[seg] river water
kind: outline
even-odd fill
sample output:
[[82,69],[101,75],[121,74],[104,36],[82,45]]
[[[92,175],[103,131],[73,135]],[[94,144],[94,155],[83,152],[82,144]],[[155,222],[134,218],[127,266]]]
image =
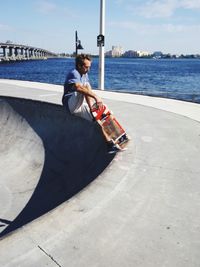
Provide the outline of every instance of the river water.
[[[161,59],[157,60],[153,59],[115,58],[105,58],[105,90],[114,91],[120,91],[138,94],[171,98],[200,103],[200,59]],[[56,59],[26,61],[10,63],[0,63],[0,78],[34,81],[56,84],[63,84],[67,72],[74,67],[74,58],[54,58]],[[98,58],[93,59],[92,67],[89,74],[92,87],[96,89],[98,88]]]

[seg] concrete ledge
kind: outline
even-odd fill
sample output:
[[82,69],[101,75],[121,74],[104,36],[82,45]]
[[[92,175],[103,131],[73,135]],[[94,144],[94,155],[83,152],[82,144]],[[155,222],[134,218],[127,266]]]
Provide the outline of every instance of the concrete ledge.
[[[183,101],[169,99],[157,97],[143,96],[126,93],[95,90],[98,95],[103,98],[131,103],[152,107],[166,111],[175,113],[195,120],[200,121],[200,106],[199,104]],[[59,85],[55,85],[43,83],[14,80],[0,79],[0,84],[4,84],[36,89],[44,90],[49,92],[53,92],[62,93],[63,91],[63,86]],[[0,91],[2,87],[1,85]]]

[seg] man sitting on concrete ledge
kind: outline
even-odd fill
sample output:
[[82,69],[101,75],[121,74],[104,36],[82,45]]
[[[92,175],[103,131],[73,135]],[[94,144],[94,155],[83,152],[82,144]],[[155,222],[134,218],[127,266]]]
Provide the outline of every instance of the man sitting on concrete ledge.
[[[92,89],[89,81],[88,72],[90,69],[92,61],[90,56],[83,54],[76,56],[76,64],[75,69],[72,70],[67,74],[64,86],[64,93],[62,99],[63,104],[70,113],[83,118],[90,121],[95,121],[91,113],[92,106],[95,102],[100,107],[103,103],[100,97],[97,96]],[[108,153],[115,153],[121,150],[108,139],[102,128],[103,135],[107,143]]]

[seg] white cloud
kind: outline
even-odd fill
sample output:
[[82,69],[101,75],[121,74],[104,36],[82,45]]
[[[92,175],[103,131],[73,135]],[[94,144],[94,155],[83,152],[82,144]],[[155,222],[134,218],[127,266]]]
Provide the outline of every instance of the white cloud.
[[188,34],[193,34],[196,32],[200,32],[200,24],[198,25],[181,25],[183,24],[175,25],[169,23],[167,24],[159,24],[155,25],[148,24],[136,23],[129,21],[125,21],[123,22],[112,22],[111,21],[110,26],[123,29],[135,31],[136,34],[147,35],[151,35],[169,34],[185,34],[190,35]]
[[48,1],[43,0],[45,1],[41,1],[37,3],[37,7],[38,11],[42,13],[47,14],[54,12],[57,10],[57,6],[53,3]]
[[140,14],[141,15],[147,18],[156,17],[168,17],[172,16],[177,7],[177,1],[173,0],[165,0],[163,1],[151,0],[147,2],[142,6],[141,6],[137,9]]
[[76,12],[65,6],[59,5],[57,3],[57,5],[47,0],[37,1],[37,11],[46,15],[50,15],[49,14],[61,17],[70,18],[78,18],[77,11]]
[[184,7],[182,8],[191,9],[200,9],[200,0],[183,0],[182,2],[181,0],[180,6]]
[[148,0],[143,3],[141,2],[140,6],[136,8],[135,6],[132,6],[132,10],[134,10],[142,16],[146,18],[165,18],[170,17],[174,14],[176,10],[181,9],[200,9],[200,0]]
[[119,3],[119,5],[124,3],[124,0],[115,0],[115,2],[118,6]]
[[129,21],[119,22],[116,21],[109,24],[110,30],[116,34],[115,39],[119,42],[118,36],[121,35],[121,45],[125,47],[125,49],[143,50],[152,51],[160,50],[166,53],[181,53],[185,54],[190,53],[199,53],[199,48],[197,44],[200,42],[200,36],[196,33],[200,32],[200,23],[196,25],[184,25],[182,24],[174,25],[171,23],[152,24],[146,23],[137,23]]
[[9,31],[13,29],[8,25],[4,24],[0,24],[0,31]]

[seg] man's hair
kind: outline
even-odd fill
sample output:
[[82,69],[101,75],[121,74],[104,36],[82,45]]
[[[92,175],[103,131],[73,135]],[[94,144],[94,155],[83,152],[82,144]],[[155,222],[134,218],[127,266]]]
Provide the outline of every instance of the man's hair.
[[75,63],[76,64],[76,68],[81,67],[84,65],[84,61],[85,59],[91,61],[92,61],[91,57],[89,55],[85,54],[79,54],[81,55],[77,55]]

